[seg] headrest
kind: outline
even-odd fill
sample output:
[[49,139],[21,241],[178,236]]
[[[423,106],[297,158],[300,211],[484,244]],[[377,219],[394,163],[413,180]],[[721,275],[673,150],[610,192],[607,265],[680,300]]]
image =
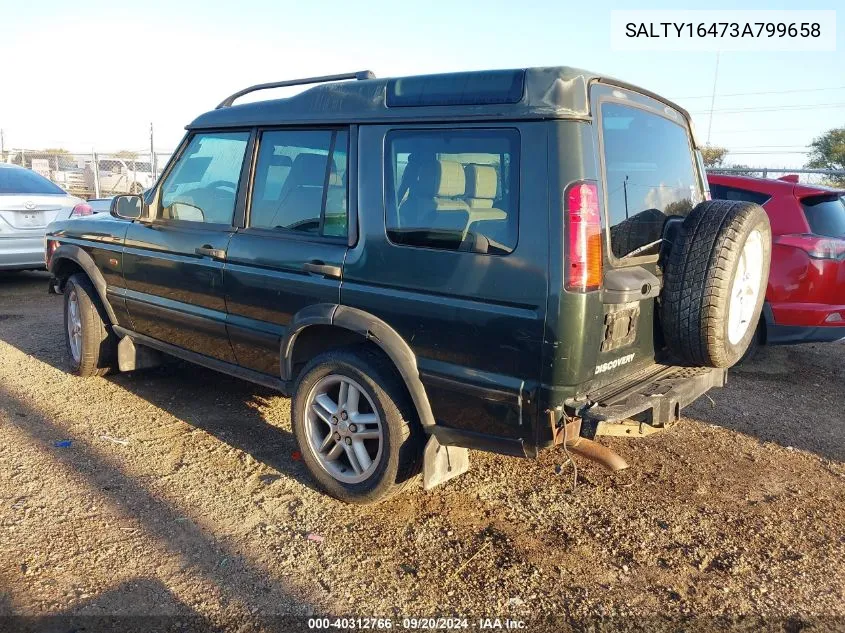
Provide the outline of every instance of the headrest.
[[267,162],[268,166],[275,166],[292,167],[292,161],[290,157],[286,155],[280,154],[273,154],[268,157]]
[[413,192],[417,195],[437,197],[456,197],[464,195],[466,182],[463,168],[459,162],[441,160],[436,160],[420,164],[416,191]]
[[323,186],[325,182],[327,155],[312,153],[301,153],[294,160],[285,185],[288,187],[288,182],[293,186]]
[[466,196],[469,198],[480,198],[492,200],[496,198],[498,185],[496,168],[488,165],[468,164],[465,168],[466,190]]

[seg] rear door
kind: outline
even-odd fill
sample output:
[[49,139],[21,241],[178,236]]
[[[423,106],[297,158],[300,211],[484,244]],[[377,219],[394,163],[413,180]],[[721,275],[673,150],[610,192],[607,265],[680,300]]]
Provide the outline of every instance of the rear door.
[[127,232],[123,261],[126,286],[126,301],[135,331],[181,348],[228,362],[236,362],[225,327],[226,311],[223,287],[223,272],[230,240],[234,232],[233,220],[236,208],[243,205],[248,167],[245,160],[251,140],[251,131],[196,132],[186,140],[177,159],[165,175],[150,205],[150,217],[134,222]]
[[359,138],[359,210],[361,239],[347,256],[341,293],[342,304],[366,311],[382,319],[401,336],[413,350],[437,423],[453,428],[512,439],[515,447],[520,437],[528,437],[535,413],[535,394],[539,379],[547,292],[548,198],[544,184],[547,176],[546,127],[542,122],[489,125],[361,126]]
[[[656,316],[655,298],[660,288],[661,271],[658,262],[665,227],[670,218],[684,218],[705,196],[705,176],[700,170],[687,122],[679,112],[656,100],[634,92],[598,84],[591,89],[592,108],[598,124],[594,126],[601,165],[604,205],[606,213],[603,307],[603,334],[596,363],[596,384],[613,381],[618,373],[627,373],[653,362],[663,346]],[[645,298],[627,299],[624,292],[608,291],[632,286],[635,297],[646,284],[651,288]]]
[[278,377],[280,372],[280,343],[296,313],[314,304],[338,304],[340,300],[341,271],[348,244],[348,216],[349,128],[261,129],[258,138],[257,157],[246,216],[243,225],[231,239],[224,271],[229,334],[237,360],[242,366]]

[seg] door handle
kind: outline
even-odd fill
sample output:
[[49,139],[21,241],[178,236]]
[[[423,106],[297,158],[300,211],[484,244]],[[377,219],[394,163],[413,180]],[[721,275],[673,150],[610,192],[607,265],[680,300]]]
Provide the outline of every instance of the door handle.
[[325,264],[325,263],[319,260],[313,260],[303,264],[302,269],[310,274],[314,274],[332,278],[340,278],[342,273],[342,268],[339,266]]
[[216,259],[225,260],[226,258],[226,251],[222,249],[216,249],[208,245],[203,245],[205,246],[195,248],[195,253],[199,255],[206,256]]

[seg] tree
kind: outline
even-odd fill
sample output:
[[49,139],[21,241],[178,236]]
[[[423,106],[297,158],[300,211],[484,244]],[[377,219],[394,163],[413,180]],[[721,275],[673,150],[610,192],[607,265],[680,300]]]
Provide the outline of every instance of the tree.
[[[814,139],[810,146],[809,160],[806,166],[810,168],[823,169],[845,170],[845,127],[831,129],[821,136]],[[828,179],[837,186],[845,186],[845,176],[832,176]]]
[[706,146],[701,151],[704,164],[706,168],[712,168],[721,166],[725,157],[728,152],[727,148],[712,146]]
[[115,153],[114,156],[117,158],[128,159],[132,160],[137,159],[139,153],[127,150],[122,150]]
[[763,170],[759,168],[754,168],[746,165],[740,164],[732,164],[727,167],[735,171],[730,172],[731,175],[740,175],[762,177],[763,173]]

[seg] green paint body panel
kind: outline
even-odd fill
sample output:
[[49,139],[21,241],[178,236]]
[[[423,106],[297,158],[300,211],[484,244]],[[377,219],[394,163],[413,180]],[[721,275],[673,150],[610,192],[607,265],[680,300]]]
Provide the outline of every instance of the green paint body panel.
[[[347,306],[366,316],[357,333],[369,336],[366,318],[397,335],[411,351],[393,350],[412,393],[417,379],[430,405],[431,423],[451,434],[465,433],[473,445],[514,454],[534,455],[552,439],[545,410],[561,406],[653,363],[663,344],[655,336],[654,299],[641,302],[636,340],[623,349],[601,352],[607,310],[600,291],[577,293],[564,291],[566,228],[563,196],[567,186],[576,181],[594,181],[604,195],[598,133],[591,101],[615,93],[657,112],[668,107],[688,119],[680,108],[643,90],[584,71],[567,68],[525,69],[525,92],[518,104],[387,107],[385,79],[319,85],[291,98],[220,108],[196,118],[163,176],[167,175],[194,133],[233,128],[250,131],[251,138],[238,188],[232,226],[155,219],[161,195],[157,184],[146,196],[148,215],[133,222],[110,217],[61,221],[50,226],[47,238],[83,248],[105,280],[107,300],[121,328],[207,358],[209,364],[235,375],[265,375],[292,387],[285,366],[300,334],[311,325],[335,326],[332,306]],[[499,255],[400,246],[388,240],[385,228],[385,137],[390,130],[443,128],[515,129],[519,136],[518,241],[512,253]],[[257,137],[262,129],[287,127],[349,129],[349,242],[249,229],[246,219]],[[307,274],[302,265],[316,260],[343,270],[340,278]],[[596,366],[633,353],[634,359],[626,367],[598,374]],[[205,258],[194,250],[202,245],[225,251],[225,259]],[[637,263],[659,275],[657,260]],[[605,252],[605,271],[616,266]]]

